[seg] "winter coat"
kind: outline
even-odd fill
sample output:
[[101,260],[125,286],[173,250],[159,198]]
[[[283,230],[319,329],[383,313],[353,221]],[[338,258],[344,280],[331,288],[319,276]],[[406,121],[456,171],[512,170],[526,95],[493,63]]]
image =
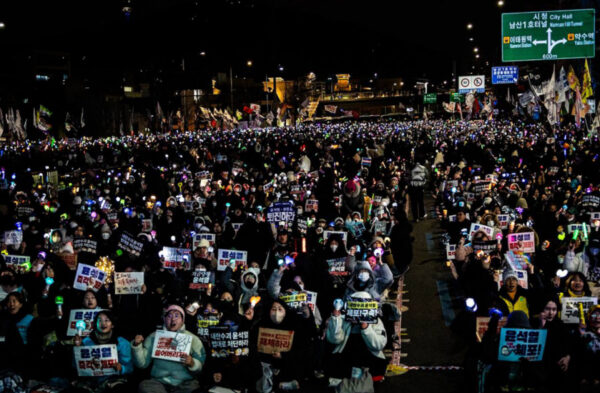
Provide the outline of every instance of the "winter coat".
[[146,368],[153,362],[151,373],[152,378],[157,380],[164,384],[174,386],[178,386],[183,382],[194,379],[196,374],[200,373],[206,360],[206,352],[201,341],[197,336],[186,330],[183,326],[177,333],[192,336],[191,355],[194,359],[194,364],[189,368],[182,363],[161,359],[153,359],[152,353],[156,332],[147,337],[141,345],[134,346],[132,341],[131,347],[135,366],[139,368]]
[[382,321],[378,318],[377,323],[368,325],[366,329],[362,329],[359,325],[353,324],[344,320],[342,315],[337,316],[331,316],[327,325],[326,337],[328,342],[336,346],[332,353],[342,353],[351,334],[360,334],[369,350],[373,355],[382,359],[386,359],[383,350],[387,342],[386,332]]

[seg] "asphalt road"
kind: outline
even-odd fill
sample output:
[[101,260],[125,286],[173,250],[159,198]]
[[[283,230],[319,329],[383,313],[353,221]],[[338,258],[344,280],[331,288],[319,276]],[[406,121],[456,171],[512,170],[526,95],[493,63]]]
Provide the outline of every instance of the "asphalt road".
[[[445,264],[445,255],[440,247],[439,236],[443,232],[435,219],[429,218],[414,224],[414,237],[413,248],[414,256],[410,269],[405,276],[403,297],[408,310],[402,314],[402,327],[406,334],[401,337],[410,341],[401,343],[402,363],[408,367],[440,367],[457,366],[462,367],[466,348],[465,343],[451,331],[448,325],[459,310],[463,300],[456,297],[457,293],[452,289],[452,278]],[[462,370],[433,369],[410,369],[406,374],[389,377],[377,387],[377,393],[390,392],[414,393],[439,392],[449,393],[464,391],[463,381],[464,375]],[[431,209],[431,200],[427,200],[425,205]],[[447,306],[442,308],[442,301]]]

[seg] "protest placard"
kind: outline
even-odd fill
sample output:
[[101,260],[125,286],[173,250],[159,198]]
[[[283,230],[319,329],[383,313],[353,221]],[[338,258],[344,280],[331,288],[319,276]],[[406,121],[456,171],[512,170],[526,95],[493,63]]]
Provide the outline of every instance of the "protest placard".
[[386,220],[378,220],[374,222],[373,227],[373,234],[376,235],[380,234],[383,235],[387,235],[388,227],[389,222]]
[[319,201],[315,199],[307,199],[305,205],[305,210],[308,214],[308,212],[313,212],[317,213],[319,209]]
[[472,242],[472,246],[474,251],[480,251],[478,250],[484,251],[484,252],[489,254],[490,253],[498,248],[498,244],[496,240],[491,240],[487,241],[474,241]]
[[27,206],[19,206],[16,208],[17,216],[20,218],[24,218],[32,216],[34,213],[34,208]]
[[345,245],[347,243],[347,239],[348,233],[344,231],[333,231],[327,230],[323,232],[323,239],[325,243],[327,242],[330,237],[335,235],[339,236],[342,240]]
[[346,260],[345,256],[340,258],[335,258],[327,259],[326,262],[328,266],[328,271],[330,275],[335,276],[346,276],[350,273],[346,269]]
[[[477,317],[476,324],[476,337],[478,342],[481,342],[484,335],[487,331],[489,326],[490,317]],[[506,316],[498,320],[497,331],[496,333],[499,334],[502,327],[506,326],[507,320]]]
[[163,247],[160,255],[162,260],[163,267],[167,269],[180,269],[189,270],[191,267],[191,250],[185,248]]
[[115,375],[118,374],[117,370],[113,366],[118,363],[118,354],[116,344],[109,344],[107,345],[81,346],[73,346],[74,355],[74,359],[79,377],[95,377]]
[[587,194],[582,197],[581,202],[581,206],[584,207],[588,208],[586,207],[596,208],[600,206],[600,196],[595,195],[591,194]]
[[473,192],[476,193],[481,193],[489,191],[491,188],[492,182],[489,180],[478,180],[473,186]]
[[510,215],[506,214],[498,214],[497,217],[499,224],[500,229],[504,229],[503,230],[507,229],[510,221]]
[[208,242],[210,247],[214,247],[214,245],[216,241],[216,235],[212,233],[199,233],[194,236],[193,241],[193,250],[197,250],[195,249],[198,248],[201,241],[201,240],[206,239]]
[[600,212],[591,212],[590,215],[590,222],[591,226],[596,227],[600,227]]
[[78,334],[77,326],[76,325],[77,321],[84,321],[85,324],[85,328],[82,333],[82,336],[87,336],[92,332],[93,328],[93,321],[96,316],[103,309],[71,309],[69,319],[66,335],[70,337],[74,336]]
[[307,294],[302,292],[297,293],[283,293],[279,295],[279,299],[286,303],[289,308],[293,310],[296,310],[302,307],[307,301]]
[[580,233],[584,232],[584,225],[586,225],[585,231],[586,229],[588,233],[591,232],[591,228],[587,225],[582,223],[576,223],[574,224],[569,224],[567,227],[567,233],[569,233],[570,234],[576,232],[574,231],[579,231]]
[[374,300],[354,298],[352,296],[349,301],[346,302],[344,306],[345,312],[345,320],[352,323],[360,323],[364,322],[370,324],[376,324],[378,319],[379,311],[379,303]]
[[247,356],[249,353],[249,331],[240,331],[238,326],[234,325],[228,325],[224,326],[209,326],[211,357],[220,358],[224,358],[232,355],[239,356]]
[[5,231],[4,234],[4,243],[7,245],[13,245],[20,246],[23,240],[23,232],[21,231],[15,230],[11,230],[9,231]]
[[140,256],[143,249],[143,243],[135,239],[132,235],[127,232],[123,232],[119,241],[118,246],[127,252],[135,256]]
[[541,361],[543,356],[546,340],[547,330],[543,329],[525,329],[509,328],[503,327],[500,332],[500,339],[498,353],[498,361],[519,362],[523,357],[529,361]]
[[475,223],[471,223],[470,229],[469,232],[469,240],[472,240],[472,236],[477,232],[482,231],[490,238],[492,238],[494,232],[494,228],[484,225]]
[[93,266],[83,264],[79,263],[77,267],[77,270],[73,286],[73,288],[84,291],[88,289],[92,289],[96,293],[102,286],[106,278],[106,273],[99,269]]
[[220,249],[218,253],[218,263],[217,270],[221,271],[225,270],[228,265],[229,265],[231,260],[235,260],[235,270],[240,266],[247,266],[247,251],[235,250],[224,249]]
[[280,222],[284,222],[288,224],[292,223],[294,221],[296,214],[296,209],[294,206],[293,202],[274,202],[267,210],[267,221],[274,224],[278,225]]
[[316,306],[317,296],[318,295],[317,292],[307,291],[305,291],[307,298],[306,302],[313,312],[313,314]]
[[29,256],[17,255],[8,254],[3,256],[6,266],[10,268],[19,273],[26,273],[30,269],[31,265]]
[[119,295],[132,294],[142,294],[142,288],[144,284],[144,272],[115,272],[114,274],[115,294]]
[[447,260],[454,260],[456,256],[456,245],[452,244],[447,244],[446,247],[446,254]]
[[190,289],[200,290],[204,291],[208,289],[210,285],[214,285],[215,280],[213,272],[209,271],[204,271],[196,270],[192,272],[192,279],[189,285]]
[[359,238],[366,232],[366,228],[363,222],[361,221],[352,221],[345,224],[346,228],[350,231],[355,238]]
[[527,253],[535,253],[535,236],[533,232],[523,232],[521,233],[514,233],[508,235],[508,247],[509,251]]
[[264,328],[259,328],[258,343],[258,352],[268,354],[288,352],[292,347],[294,335],[294,331],[290,331],[274,329]]
[[167,360],[177,362],[183,362],[182,357],[190,354],[193,336],[178,332],[174,332],[163,330],[157,330],[155,334],[153,347],[152,350],[152,358]]
[[85,238],[75,238],[73,241],[73,248],[75,251],[82,252],[88,252],[94,254],[96,254],[97,250],[97,241],[91,239]]
[[217,315],[198,315],[197,320],[197,333],[200,338],[205,340],[209,340],[209,329],[210,327],[218,325],[219,319]]
[[568,323],[579,324],[580,322],[581,312],[578,304],[582,304],[583,310],[583,315],[585,315],[592,306],[598,304],[598,300],[597,297],[562,297],[561,302],[562,307],[561,314],[561,318],[564,323]]

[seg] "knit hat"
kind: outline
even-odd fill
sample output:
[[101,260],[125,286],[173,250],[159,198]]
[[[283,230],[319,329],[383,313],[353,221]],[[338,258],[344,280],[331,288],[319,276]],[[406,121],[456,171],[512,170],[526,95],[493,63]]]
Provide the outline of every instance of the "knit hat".
[[173,304],[173,305],[168,306],[164,313],[165,316],[171,311],[175,310],[181,313],[182,318],[185,318],[185,313],[182,307]]
[[508,269],[503,272],[503,282],[506,282],[507,280],[507,279],[511,278],[511,277],[516,279],[517,280],[518,280],[518,276],[516,271],[511,269]]
[[345,191],[349,193],[354,193],[356,190],[356,183],[352,180],[348,180],[348,181],[345,186]]
[[206,248],[210,247],[210,245],[207,239],[201,239],[201,240],[198,247],[201,248]]
[[506,327],[515,328],[519,328],[530,329],[531,327],[529,320],[524,311],[516,310],[509,314],[507,322]]

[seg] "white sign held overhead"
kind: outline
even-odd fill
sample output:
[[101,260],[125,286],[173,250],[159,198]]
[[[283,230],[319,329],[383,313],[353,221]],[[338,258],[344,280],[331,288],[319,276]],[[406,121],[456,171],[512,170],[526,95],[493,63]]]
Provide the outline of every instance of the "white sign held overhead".
[[474,75],[472,76],[459,76],[458,83],[459,93],[468,93],[474,91],[481,93],[485,92],[485,75]]

